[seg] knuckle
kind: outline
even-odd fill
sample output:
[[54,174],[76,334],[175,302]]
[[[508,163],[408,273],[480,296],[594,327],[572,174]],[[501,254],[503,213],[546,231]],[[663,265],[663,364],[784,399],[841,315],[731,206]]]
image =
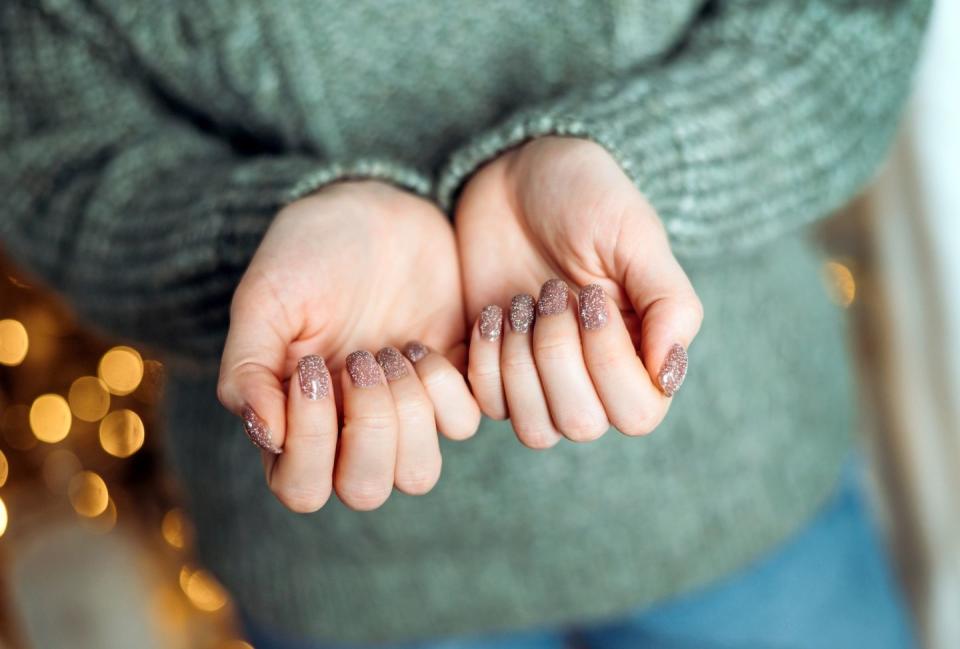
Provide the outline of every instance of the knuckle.
[[[488,385],[499,384],[501,379],[501,375],[499,367],[493,364],[476,367],[471,366],[468,370],[468,380],[473,385]],[[424,383],[429,389],[434,388],[443,382],[440,379],[431,376],[424,379]]]
[[352,428],[364,431],[365,433],[384,434],[392,433],[396,430],[397,424],[395,417],[392,413],[363,413],[352,417],[349,422]]
[[607,421],[594,417],[577,413],[559,418],[558,425],[561,433],[571,441],[580,442],[594,441],[603,435],[607,430],[609,426]]
[[409,495],[423,495],[427,493],[435,486],[439,479],[440,475],[439,462],[436,467],[432,467],[424,465],[420,465],[406,469],[398,470],[395,480],[396,487],[402,492]]
[[614,423],[615,428],[625,435],[633,437],[647,435],[653,432],[662,420],[664,413],[652,408],[644,408],[640,409],[636,409],[627,416],[619,416]]
[[385,503],[390,494],[391,486],[380,482],[366,481],[352,481],[337,487],[337,493],[341,501],[350,508],[359,511],[368,511],[376,509]]
[[536,450],[544,450],[552,447],[559,441],[553,430],[541,424],[537,424],[529,422],[514,422],[514,428],[518,438],[523,445]]
[[503,373],[519,374],[528,373],[536,368],[535,362],[532,356],[528,353],[519,354],[513,354],[505,355],[501,362]]
[[329,488],[324,488],[318,485],[281,485],[277,486],[271,486],[271,490],[279,501],[290,510],[296,513],[312,513],[322,508],[329,498]]
[[550,335],[542,338],[534,342],[534,354],[537,359],[542,360],[564,360],[573,357],[579,353],[580,345],[579,340],[570,335]]

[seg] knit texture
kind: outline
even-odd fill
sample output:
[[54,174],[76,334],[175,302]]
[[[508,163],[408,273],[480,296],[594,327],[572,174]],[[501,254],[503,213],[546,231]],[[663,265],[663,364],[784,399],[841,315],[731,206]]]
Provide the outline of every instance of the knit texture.
[[[839,317],[818,286],[816,257],[798,237],[799,228],[846,202],[875,170],[894,131],[929,6],[929,0],[560,0],[544,3],[492,0],[484,3],[363,1],[325,5],[310,1],[5,0],[0,6],[0,231],[5,251],[66,295],[94,326],[164,352],[173,362],[169,387],[170,449],[196,517],[200,553],[258,621],[297,636],[357,640],[394,639],[594,618],[656,600],[729,572],[794,531],[830,490],[846,445],[849,388]],[[264,487],[258,460],[234,420],[215,403],[214,382],[233,290],[275,213],[287,202],[343,178],[378,178],[435,200],[448,211],[475,170],[507,148],[549,134],[589,138],[607,147],[656,208],[707,309],[707,323],[690,353],[691,373],[658,434],[640,441],[609,434],[599,442],[532,453],[516,443],[508,424],[485,421],[476,440],[444,447],[444,478],[427,498],[395,496],[377,512],[358,514],[333,503],[311,517],[286,513]]]

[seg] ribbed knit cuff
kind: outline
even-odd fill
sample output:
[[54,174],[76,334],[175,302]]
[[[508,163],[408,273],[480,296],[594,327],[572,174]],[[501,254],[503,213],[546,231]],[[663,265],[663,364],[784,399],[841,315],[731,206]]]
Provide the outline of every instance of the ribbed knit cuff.
[[306,175],[293,186],[286,197],[289,203],[315,192],[327,185],[340,181],[353,180],[376,180],[392,184],[402,189],[428,199],[432,198],[432,183],[429,177],[417,170],[396,161],[385,159],[360,159],[347,163],[330,163],[319,168]]

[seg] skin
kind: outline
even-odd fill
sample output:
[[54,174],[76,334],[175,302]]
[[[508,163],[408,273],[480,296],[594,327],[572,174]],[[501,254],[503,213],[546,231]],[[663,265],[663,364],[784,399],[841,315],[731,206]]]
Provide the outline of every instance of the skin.
[[[449,221],[432,203],[381,182],[339,182],[286,207],[275,217],[235,293],[231,308],[231,324],[221,364],[217,395],[226,408],[237,415],[249,404],[266,424],[281,454],[263,452],[267,483],[279,500],[294,512],[312,512],[323,506],[333,490],[347,506],[363,511],[380,506],[395,488],[410,494],[426,494],[439,479],[441,464],[437,430],[451,439],[467,439],[477,430],[481,414],[460,373],[445,355],[433,351],[414,366],[405,360],[407,375],[388,382],[380,369],[376,386],[356,387],[344,367],[345,357],[356,349],[374,352],[386,345],[401,347],[410,339],[419,339],[433,350],[449,350],[450,359],[461,355],[465,331],[455,240]],[[300,389],[296,362],[310,353],[325,358],[331,373],[331,395],[317,400],[306,399]]]
[[[482,168],[464,187],[455,214],[467,314],[474,321],[485,305],[499,305],[507,312],[513,295],[524,293],[538,296],[542,283],[551,278],[563,279],[572,289],[564,312],[537,319],[530,333],[517,333],[505,322],[503,335],[494,342],[481,336],[476,323],[470,339],[468,375],[471,387],[483,413],[498,420],[510,416],[520,442],[532,448],[549,448],[563,437],[580,442],[597,439],[611,424],[627,435],[647,435],[663,420],[671,402],[658,387],[657,376],[672,344],[688,347],[700,328],[704,311],[692,285],[671,252],[663,224],[648,202],[605,149],[589,140],[546,136],[509,151]],[[588,284],[600,284],[609,321],[598,329],[586,329],[577,316],[577,291]]]

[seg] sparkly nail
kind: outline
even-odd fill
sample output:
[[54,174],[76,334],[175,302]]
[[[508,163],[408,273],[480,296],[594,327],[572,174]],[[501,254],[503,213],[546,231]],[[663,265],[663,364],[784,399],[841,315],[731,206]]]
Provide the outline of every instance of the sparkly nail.
[[418,341],[410,341],[405,346],[403,352],[404,354],[411,362],[415,364],[421,360],[429,354],[429,349],[424,345]]
[[663,365],[658,376],[658,382],[662,391],[666,396],[671,397],[677,392],[684,380],[687,370],[688,358],[686,350],[680,344],[674,344],[669,350]]
[[388,381],[393,381],[403,377],[408,374],[407,366],[400,351],[394,347],[390,346],[381,349],[377,352],[376,357],[377,362],[383,370]]
[[502,333],[503,317],[503,313],[501,307],[494,305],[488,305],[482,309],[479,319],[479,330],[481,337],[489,341],[495,341],[499,339]]
[[317,400],[327,397],[330,392],[330,376],[324,360],[318,355],[309,355],[300,359],[298,363],[298,371],[300,388],[304,396],[310,400]]
[[579,296],[579,314],[581,322],[584,328],[588,330],[594,330],[602,328],[608,322],[608,314],[606,304],[606,297],[602,287],[597,284],[590,284],[582,289]]
[[568,288],[565,282],[559,279],[551,279],[544,283],[542,287],[537,305],[538,317],[557,315],[566,311],[568,300]]
[[241,412],[244,430],[252,442],[260,449],[276,454],[280,454],[283,451],[273,444],[271,432],[266,424],[256,413],[250,406],[244,406]]
[[363,350],[359,350],[348,355],[346,359],[346,366],[353,383],[357,387],[372,387],[381,384],[381,370],[374,357],[370,352]]
[[510,309],[509,318],[511,328],[514,332],[521,333],[528,333],[533,323],[535,314],[535,301],[532,295],[526,294],[520,294],[512,297]]

